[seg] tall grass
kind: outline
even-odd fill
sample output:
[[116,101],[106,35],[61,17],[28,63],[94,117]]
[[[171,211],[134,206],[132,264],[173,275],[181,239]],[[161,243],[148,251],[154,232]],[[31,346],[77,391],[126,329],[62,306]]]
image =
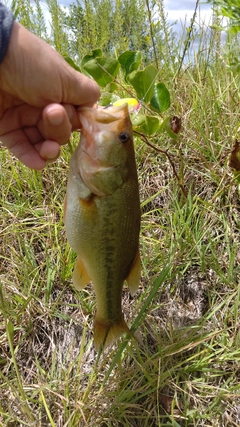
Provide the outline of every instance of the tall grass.
[[[80,293],[72,287],[71,277],[75,256],[67,244],[62,218],[64,198],[70,154],[69,146],[64,148],[60,159],[40,173],[27,170],[2,147],[0,151],[1,216],[0,253],[0,426],[95,426],[232,427],[240,425],[240,309],[239,262],[240,258],[239,215],[240,210],[239,187],[228,165],[229,154],[239,127],[239,80],[230,67],[231,45],[227,45],[219,51],[218,34],[202,26],[199,47],[188,66],[183,66],[178,75],[164,74],[171,90],[172,113],[183,117],[183,128],[177,143],[162,135],[154,138],[154,144],[168,149],[186,191],[184,196],[167,159],[163,154],[155,152],[140,140],[135,140],[142,210],[142,222],[140,240],[142,267],[142,278],[137,296],[131,298],[127,289],[123,290],[123,309],[128,323],[137,333],[142,344],[137,344],[126,338],[103,354],[97,354],[92,343],[92,322],[95,309],[95,298],[91,285]],[[201,44],[206,39],[211,50],[201,49]],[[79,136],[73,135],[71,143],[75,146]]]

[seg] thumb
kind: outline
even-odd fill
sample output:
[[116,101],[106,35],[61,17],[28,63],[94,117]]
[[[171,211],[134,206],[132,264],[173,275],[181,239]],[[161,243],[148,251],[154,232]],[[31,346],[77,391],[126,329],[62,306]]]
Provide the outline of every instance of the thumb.
[[79,106],[87,103],[92,106],[96,102],[100,95],[100,91],[98,85],[91,79],[73,69],[62,57],[59,53],[44,41],[30,32],[20,24],[14,21],[10,40],[7,53],[0,67],[1,71],[0,76],[0,88],[7,93],[21,100],[30,105],[43,108],[47,105],[53,103],[64,103]]
[[62,103],[71,104],[76,106],[85,105],[91,107],[95,104],[100,96],[100,92],[99,87],[94,80],[91,79],[70,67],[64,59],[65,65],[66,66],[61,68],[61,78],[64,83],[62,86]]

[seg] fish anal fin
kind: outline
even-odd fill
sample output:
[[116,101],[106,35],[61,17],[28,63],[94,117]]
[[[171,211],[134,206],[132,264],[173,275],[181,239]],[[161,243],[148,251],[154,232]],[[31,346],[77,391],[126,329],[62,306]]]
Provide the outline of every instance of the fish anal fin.
[[105,321],[101,319],[97,319],[97,314],[94,321],[94,343],[97,351],[102,345],[103,349],[111,345],[121,337],[124,333],[128,333],[132,335],[123,317],[117,322],[113,322],[109,320]]
[[79,256],[77,259],[74,268],[73,275],[72,280],[73,278],[73,283],[76,289],[81,290],[91,281],[91,279],[88,274]]
[[130,271],[126,279],[131,295],[134,295],[137,291],[139,286],[141,274],[141,262],[140,258],[139,249],[138,251]]

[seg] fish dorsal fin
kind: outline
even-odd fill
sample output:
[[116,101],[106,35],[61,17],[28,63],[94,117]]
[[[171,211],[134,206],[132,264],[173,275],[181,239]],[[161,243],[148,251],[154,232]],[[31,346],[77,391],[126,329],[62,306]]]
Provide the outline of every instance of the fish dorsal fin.
[[73,276],[73,283],[76,289],[81,290],[91,281],[91,279],[88,274],[79,256],[78,256],[74,267]]
[[140,258],[139,249],[138,251],[133,264],[129,273],[126,279],[131,295],[133,295],[137,292],[139,285],[141,274],[141,262]]

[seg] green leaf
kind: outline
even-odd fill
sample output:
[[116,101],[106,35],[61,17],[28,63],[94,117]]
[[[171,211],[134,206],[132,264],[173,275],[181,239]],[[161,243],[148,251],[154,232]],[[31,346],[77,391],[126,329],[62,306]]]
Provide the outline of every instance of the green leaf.
[[96,49],[92,50],[92,56],[93,58],[102,57],[102,53],[103,53],[101,49]]
[[117,83],[111,82],[106,86],[106,91],[111,93],[117,91],[118,89],[118,85],[116,84]]
[[121,65],[123,69],[125,72],[125,77],[132,72],[138,69],[139,66],[141,61],[141,52],[137,51],[126,51],[121,55],[119,56],[118,61]]
[[150,104],[152,108],[161,113],[162,113],[167,110],[170,106],[170,94],[164,83],[159,83],[155,85],[154,86],[154,94],[150,101]]
[[160,127],[160,131],[161,131],[165,130],[171,138],[175,139],[176,141],[177,137],[177,134],[172,131],[171,128],[171,117],[167,117],[162,123]]
[[131,119],[133,126],[133,130],[143,133],[148,136],[155,134],[160,127],[161,123],[161,119],[157,117],[139,114],[136,115],[131,117]]
[[91,78],[92,76],[84,69],[84,65],[88,62],[97,57],[102,57],[102,50],[100,49],[97,49],[93,50],[91,55],[89,54],[84,56],[81,63],[82,68],[82,72],[86,75]]
[[240,25],[232,25],[229,30],[231,32],[229,33],[236,34],[240,32]]
[[14,327],[13,323],[9,320],[7,323],[7,329],[9,341],[11,341],[11,343],[13,342],[14,334]]
[[94,56],[92,55],[85,55],[82,60],[81,64],[82,72],[86,75],[91,78],[91,75],[86,71],[85,67],[84,67],[86,63],[94,59]]
[[83,65],[87,62],[95,58],[99,58],[102,57],[102,50],[100,49],[97,49],[93,50],[91,55],[89,54],[84,56],[82,60],[82,65]]
[[104,106],[108,106],[113,102],[114,96],[112,93],[108,92],[104,92],[101,96],[100,100],[98,101],[98,105]]
[[158,73],[158,71],[154,66],[150,65],[143,70],[141,71],[133,71],[132,73],[128,75],[127,79],[129,83],[133,86],[137,94],[137,97],[141,100],[147,102],[149,102],[152,97],[153,97],[154,87],[154,82],[156,77]]
[[116,60],[112,58],[103,58],[105,57],[95,58],[87,61],[85,56],[82,62],[82,66],[85,71],[94,78],[94,79],[101,87],[105,87],[108,83],[112,82],[117,74],[120,67],[120,65],[117,60]]
[[138,114],[140,113],[132,115],[131,119],[133,127],[135,130],[139,130],[136,128],[139,127],[143,124],[144,124],[146,120],[146,116],[143,114]]
[[68,64],[77,71],[81,72],[81,70],[76,64],[69,56],[65,55],[63,57]]

